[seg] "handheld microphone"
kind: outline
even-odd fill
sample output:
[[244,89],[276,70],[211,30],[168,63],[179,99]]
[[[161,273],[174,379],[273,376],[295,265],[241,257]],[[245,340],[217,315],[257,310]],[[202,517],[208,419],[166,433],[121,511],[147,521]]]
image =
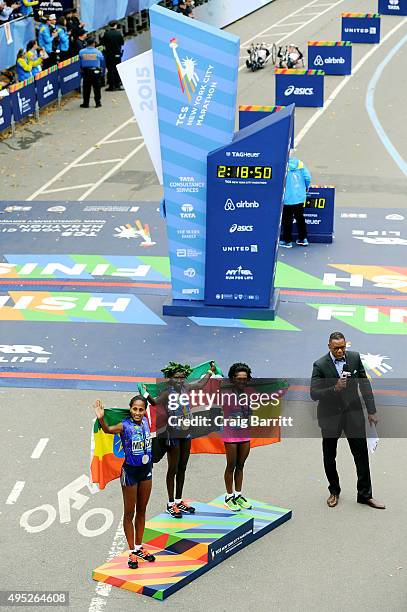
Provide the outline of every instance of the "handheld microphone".
[[351,371],[349,366],[346,362],[343,366],[342,372],[342,376],[343,378],[347,378],[351,376]]

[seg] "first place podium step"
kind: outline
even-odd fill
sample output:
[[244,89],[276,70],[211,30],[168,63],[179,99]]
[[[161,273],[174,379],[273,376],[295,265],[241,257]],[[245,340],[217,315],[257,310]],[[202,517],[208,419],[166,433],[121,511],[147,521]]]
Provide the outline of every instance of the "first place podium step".
[[249,500],[252,504],[252,509],[233,513],[225,507],[222,495],[207,504],[198,502],[193,504],[196,509],[195,514],[189,515],[184,514],[182,519],[174,519],[164,512],[147,522],[144,537],[144,544],[149,551],[156,556],[156,561],[152,563],[140,561],[138,569],[134,570],[129,569],[127,564],[129,551],[125,551],[109,562],[93,570],[93,579],[121,588],[162,600],[174,593],[219,563],[291,518],[292,511],[253,500]]

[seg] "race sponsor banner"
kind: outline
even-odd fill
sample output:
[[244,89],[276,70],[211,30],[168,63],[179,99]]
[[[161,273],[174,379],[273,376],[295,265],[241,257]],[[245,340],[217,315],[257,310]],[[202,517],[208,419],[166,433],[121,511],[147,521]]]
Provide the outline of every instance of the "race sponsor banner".
[[33,7],[35,14],[37,18],[41,18],[45,15],[55,14],[57,19],[63,15],[65,9],[71,8],[74,4],[72,0],[39,0],[39,4]]
[[275,68],[276,94],[276,105],[286,105],[294,103],[296,106],[305,107],[322,107],[324,103],[324,71],[320,70],[292,69],[283,69]]
[[292,115],[295,109],[293,105],[281,111],[268,116],[237,133],[232,143],[208,156],[207,248],[206,255],[205,304],[217,306],[268,308],[274,292],[274,279],[280,230],[282,204],[288,158],[292,134]]
[[160,147],[160,141],[158,125],[157,102],[155,84],[153,58],[152,51],[150,50],[121,63],[117,67],[128,98],[156,172],[159,183],[163,185],[162,165]]
[[0,98],[0,132],[5,130],[9,128],[11,124],[12,115],[10,97],[9,95]]
[[81,84],[81,74],[80,67],[79,56],[75,56],[64,61],[58,64],[58,69],[59,85],[62,95],[65,95],[70,92],[79,89]]
[[[311,185],[308,190],[307,194],[307,198],[304,204],[304,216],[307,226],[308,240],[313,243],[317,242],[322,243],[332,243],[333,239],[334,220],[335,186]],[[297,236],[296,225],[294,222],[293,231],[294,238]]]
[[35,75],[35,85],[37,94],[38,106],[41,108],[57,100],[58,98],[59,79],[58,72],[58,67],[55,65]]
[[[283,106],[252,105],[251,105],[239,105],[239,128],[240,130],[252,124],[270,114],[277,112],[287,107]],[[292,141],[291,145],[294,149],[295,125],[295,113],[293,113],[292,119],[293,123],[292,136]]]
[[341,39],[344,41],[349,41],[355,43],[362,43],[375,44],[380,42],[380,29],[381,23],[380,14],[374,13],[342,13],[342,34]]
[[36,101],[36,90],[33,76],[28,79],[10,86],[9,90],[14,120],[17,122],[26,117],[34,114]]
[[[232,140],[235,120],[239,55],[239,39],[235,36],[156,5],[150,9],[151,34],[156,85],[160,137],[172,283],[174,299],[202,300],[204,295],[205,261],[205,231],[207,176],[207,154]],[[194,249],[197,255],[192,262],[176,255],[179,251],[190,247]]]
[[352,43],[349,41],[308,41],[308,65],[309,69],[322,69],[326,75],[349,75],[352,71]]
[[383,15],[390,15],[407,16],[407,0],[379,0],[378,7],[378,12]]

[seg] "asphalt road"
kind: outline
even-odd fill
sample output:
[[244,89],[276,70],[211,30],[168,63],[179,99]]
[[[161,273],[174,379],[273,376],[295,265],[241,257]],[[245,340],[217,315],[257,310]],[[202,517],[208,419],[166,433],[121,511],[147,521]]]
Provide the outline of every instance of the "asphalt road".
[[[254,450],[248,461],[246,479],[249,496],[293,509],[293,520],[215,568],[162,604],[167,609],[232,611],[238,606],[267,610],[367,611],[373,609],[400,611],[407,609],[404,475],[402,469],[407,459],[407,446],[404,440],[383,440],[372,460],[374,494],[389,506],[383,513],[355,504],[355,471],[346,441],[341,441],[338,458],[343,488],[340,506],[329,510],[325,503],[327,494],[319,440],[288,440],[271,447]],[[117,589],[98,589],[91,577],[91,570],[105,561],[110,552],[126,547],[119,529],[122,498],[117,481],[95,495],[87,487],[91,418],[89,406],[96,396],[91,392],[18,389],[1,389],[2,443],[0,450],[0,522],[2,537],[2,589],[70,590],[71,610],[116,612],[158,606],[157,602]],[[49,200],[86,198],[92,200],[157,200],[161,193],[144,146],[140,138],[124,93],[104,94],[102,109],[79,109],[79,99],[66,100],[61,111],[42,115],[39,124],[31,124],[11,139],[0,143],[0,172],[3,200]],[[401,23],[400,27],[365,61],[337,95],[341,77],[327,78],[326,99],[335,98],[311,127],[315,109],[296,110],[298,153],[311,168],[315,182],[337,185],[337,208],[389,207],[405,210],[405,175],[380,140],[366,111],[366,93],[378,67],[407,34],[407,21],[383,17],[382,39]],[[369,0],[330,2],[326,0],[280,0],[228,28],[246,41],[275,24],[280,24],[260,36],[265,41],[294,40],[304,49],[308,40],[340,39],[340,12],[346,11],[370,12],[376,8]],[[403,46],[386,66],[375,91],[375,109],[383,128],[403,159],[407,157],[407,127],[401,116],[407,91],[406,52]],[[187,496],[209,500],[222,493],[223,457],[193,456],[188,473]],[[239,104],[273,104],[274,82],[271,67],[254,74],[241,70],[239,80]],[[165,459],[155,468],[155,483],[148,513],[151,517],[164,507]],[[81,478],[77,487],[84,483],[74,509],[67,501],[67,486]],[[111,405],[124,405],[128,395],[103,393],[103,400]],[[354,67],[361,63],[371,48],[365,45],[354,46]],[[48,440],[38,460],[30,457],[41,439]],[[32,514],[20,525],[24,513],[44,504],[47,509]],[[53,521],[48,528],[35,532],[47,514]],[[84,522],[85,512],[100,509]],[[280,21],[295,24],[283,28]],[[102,531],[105,520],[112,524]],[[101,526],[100,535],[91,534]]]

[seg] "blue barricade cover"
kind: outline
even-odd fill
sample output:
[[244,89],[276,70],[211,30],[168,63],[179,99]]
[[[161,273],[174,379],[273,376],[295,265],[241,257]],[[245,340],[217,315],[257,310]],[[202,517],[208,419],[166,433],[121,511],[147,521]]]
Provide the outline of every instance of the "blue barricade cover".
[[59,85],[61,90],[61,94],[64,95],[79,88],[81,84],[81,76],[79,56],[76,56],[59,63],[58,65]]
[[311,69],[320,69],[324,71],[326,75],[349,75],[352,71],[352,43],[349,41],[308,41],[308,67]]
[[149,8],[153,5],[158,3],[159,0],[81,0],[81,20],[85,22],[87,31],[89,31],[104,27],[112,20],[120,19],[124,17]]
[[36,95],[36,90],[34,81],[34,77],[30,77],[30,78],[12,85],[9,89],[14,120],[17,122],[26,117],[33,114],[35,111]]
[[3,70],[15,65],[17,53],[20,48],[25,48],[28,41],[35,38],[35,30],[33,18],[29,17],[15,20],[12,21],[0,26],[0,70]]
[[55,65],[35,75],[35,85],[37,94],[38,104],[40,108],[45,106],[57,100],[58,96],[59,83],[58,74],[58,67]]
[[11,124],[11,120],[12,116],[10,96],[8,95],[0,98],[0,132],[5,130],[9,128]]
[[380,15],[376,13],[342,13],[342,34],[341,39],[344,41],[350,41],[356,43],[362,43],[375,44],[380,42],[380,23],[381,25]]
[[318,70],[294,69],[283,69],[275,68],[276,84],[276,105],[285,105],[294,104],[301,107],[322,107],[324,103],[324,71]]
[[378,12],[383,15],[407,16],[407,0],[379,0],[378,7]]

